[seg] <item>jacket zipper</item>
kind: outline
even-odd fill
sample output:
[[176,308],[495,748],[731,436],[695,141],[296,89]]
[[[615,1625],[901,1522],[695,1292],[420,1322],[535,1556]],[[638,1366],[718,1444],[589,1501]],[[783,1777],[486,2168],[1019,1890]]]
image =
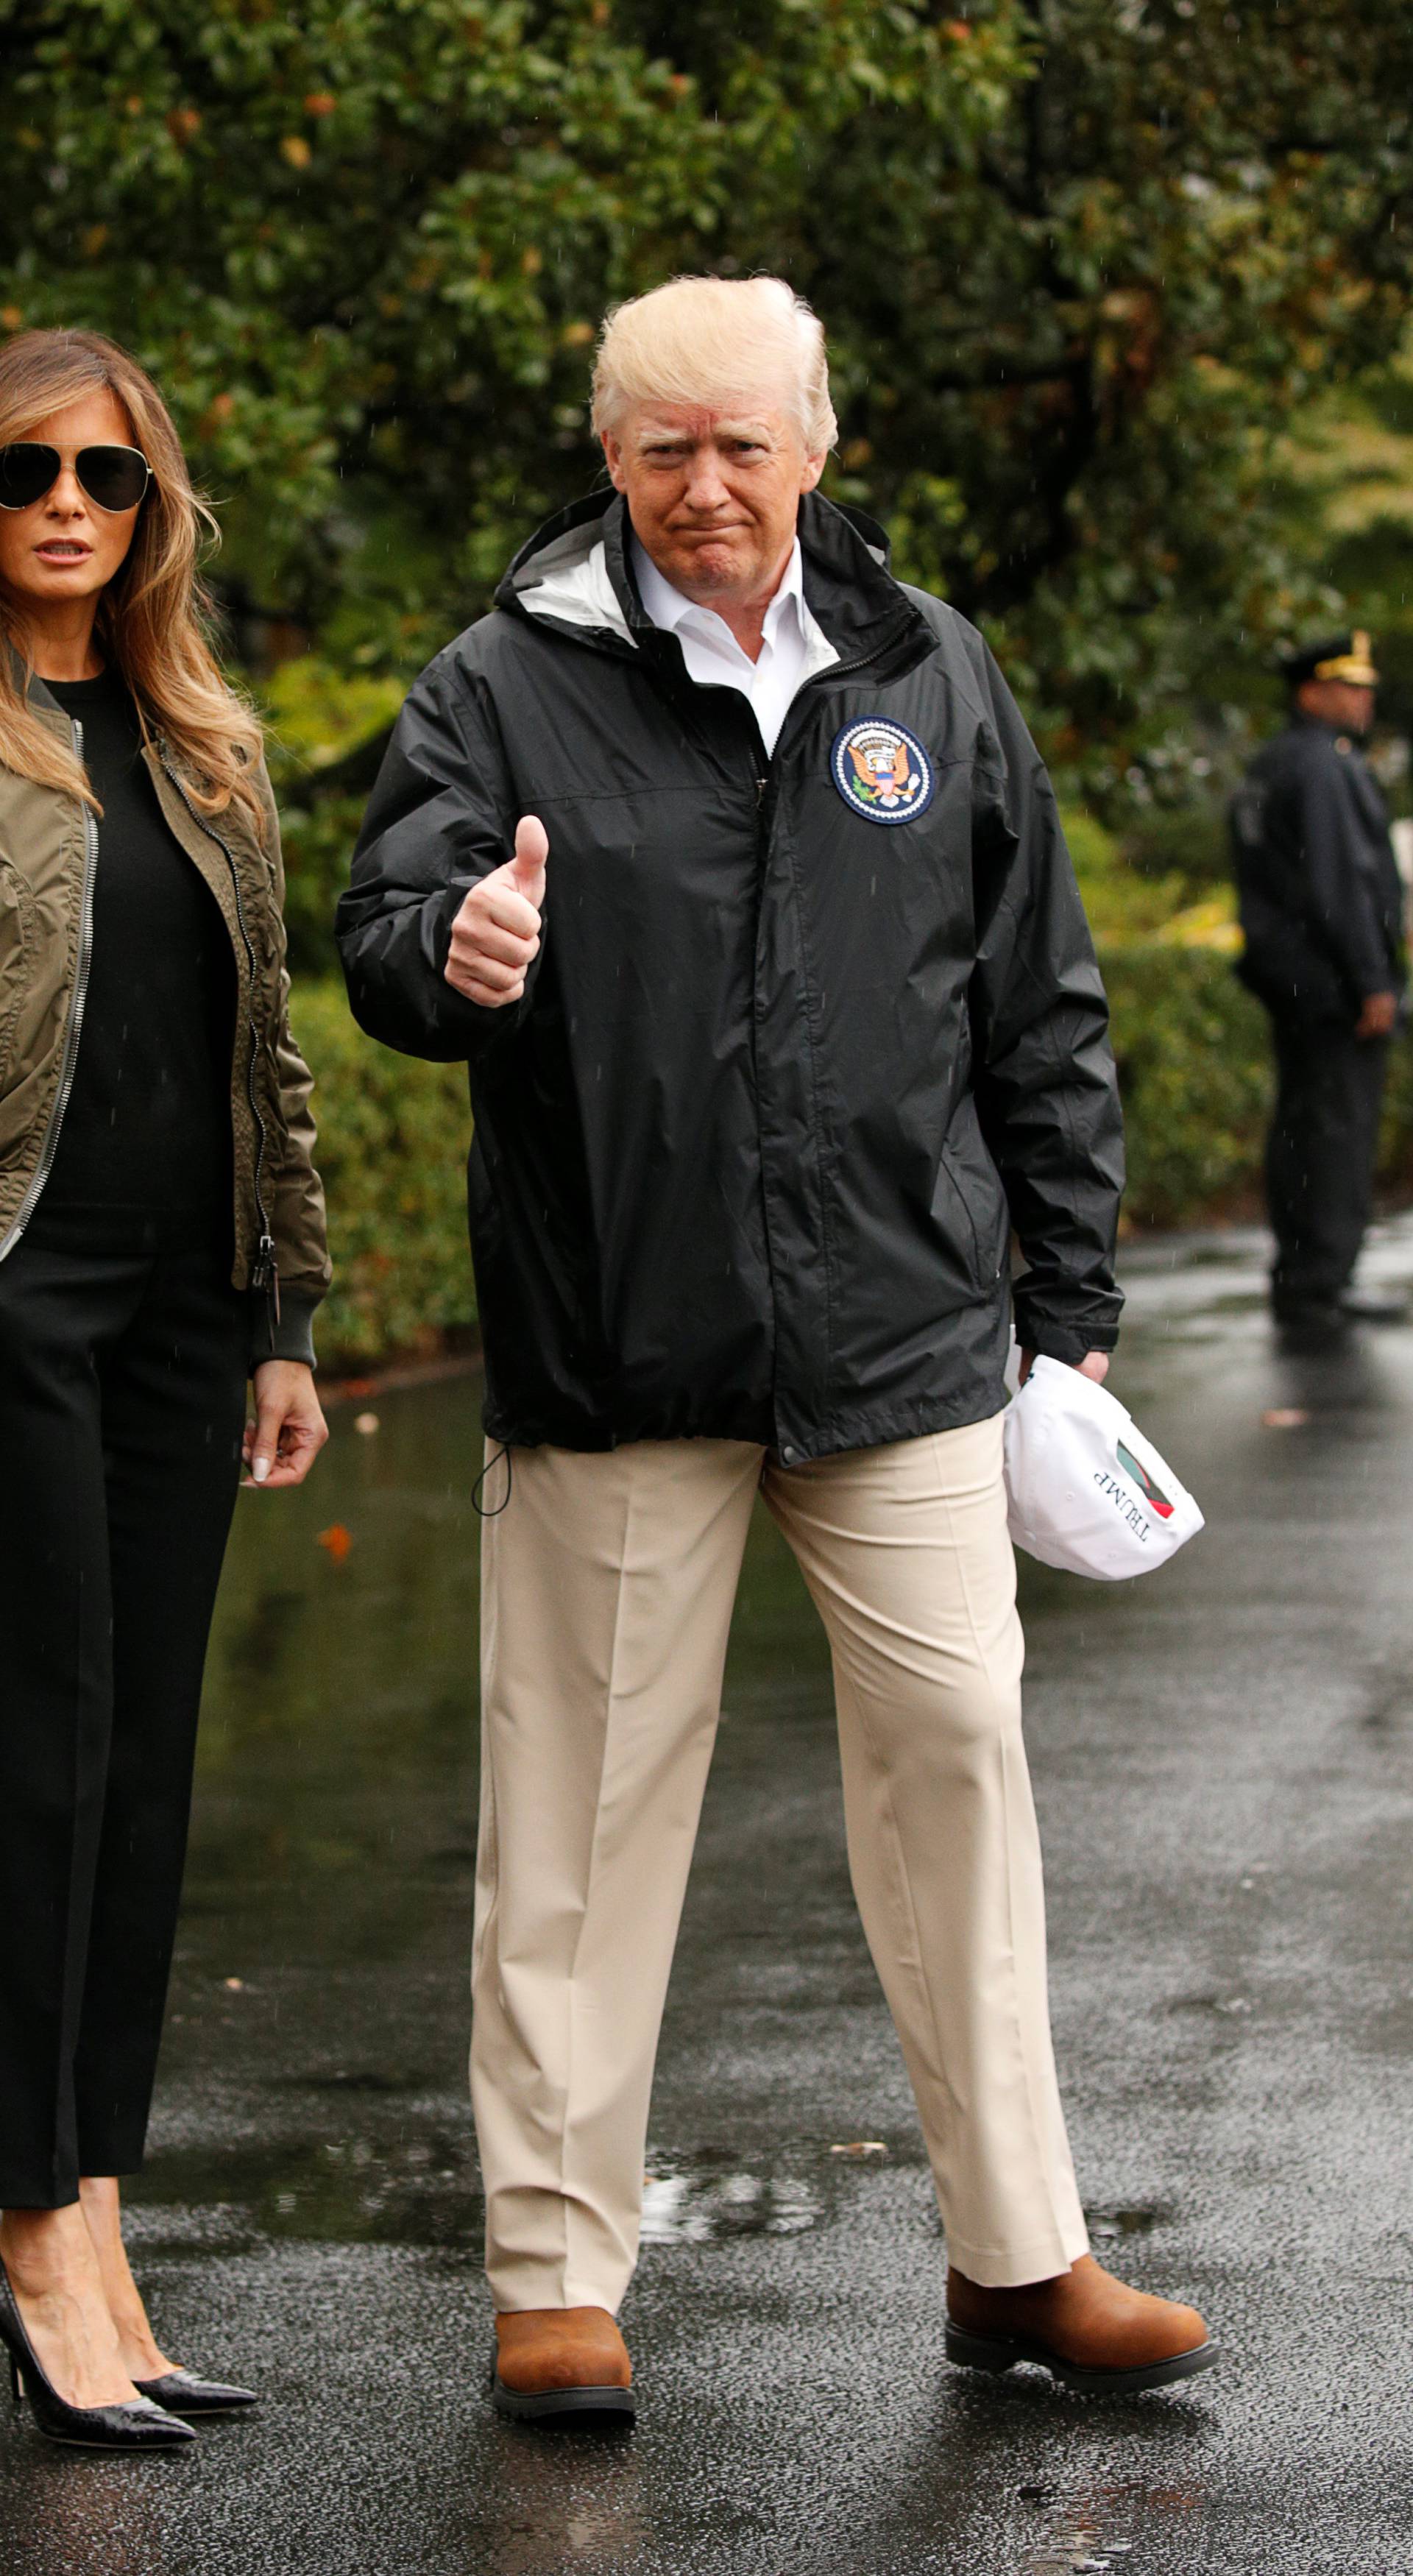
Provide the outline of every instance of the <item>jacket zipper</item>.
[[[790,718],[811,687],[855,674],[869,667],[877,657],[869,653],[847,662],[837,661],[814,673],[794,695],[773,749],[765,755],[765,771],[754,776],[758,889],[763,889],[775,809],[774,789],[776,761]],[[763,1191],[762,1208],[766,1256],[771,1278],[771,1296],[774,1309],[776,1268],[771,1238],[769,1208]],[[752,1054],[754,1075],[757,1014],[753,995],[752,1024]],[[783,1446],[780,1453],[783,1464],[791,1464],[797,1453]],[[766,748],[756,726],[757,738],[761,752]],[[772,1413],[776,1409],[772,1387]]]
[[[276,1247],[271,1234],[261,1186],[267,1139],[266,1125],[256,1097],[255,1067],[260,1039],[252,1007],[247,1011],[248,1045],[246,1075],[247,1098],[256,1133],[256,1157],[252,1184],[259,1232],[256,1256],[249,1271],[249,1290],[266,1295],[271,1317],[271,1340],[281,1317]],[[167,759],[164,746],[158,744],[158,754],[163,770],[193,822],[221,850],[229,871],[238,925],[246,955],[249,993],[253,996],[255,985],[256,954],[247,923],[238,869],[231,849],[214,827],[196,811],[181,781]]]
[[[36,1169],[0,1250],[0,1261],[9,1255],[22,1236],[47,1181],[56,1153],[63,1119],[73,1084],[92,959],[94,894],[98,851],[97,823],[91,805],[82,805],[84,836],[84,864],[81,894],[79,950],[61,1061],[60,1075],[49,1123]],[[77,761],[83,762],[83,732],[81,723],[71,720],[73,745]]]
[[[852,676],[874,665],[881,658],[872,652],[847,661],[838,660],[813,673],[797,690],[787,709],[773,750],[766,754],[766,775],[754,777],[758,819],[762,813],[767,793],[772,784],[776,761],[792,717],[811,688]],[[763,752],[764,743],[757,726],[757,737]],[[886,670],[887,655],[883,659]]]

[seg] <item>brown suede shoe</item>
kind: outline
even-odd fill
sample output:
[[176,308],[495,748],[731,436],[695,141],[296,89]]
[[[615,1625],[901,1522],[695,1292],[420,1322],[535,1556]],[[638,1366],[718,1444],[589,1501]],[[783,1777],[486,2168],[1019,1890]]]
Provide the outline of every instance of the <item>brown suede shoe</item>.
[[1220,2352],[1195,2309],[1128,2288],[1086,2255],[1059,2277],[1014,2288],[982,2288],[954,2270],[948,2271],[945,2349],[950,2361],[999,2374],[1023,2360],[1039,2364],[1066,2387],[1091,2393],[1133,2393],[1179,2381],[1215,2364]]
[[491,2374],[492,2403],[499,2413],[519,2420],[543,2422],[573,2416],[598,2415],[633,2421],[636,2411],[629,2354],[613,2317],[601,2307],[505,2313],[496,2317],[497,2351]]

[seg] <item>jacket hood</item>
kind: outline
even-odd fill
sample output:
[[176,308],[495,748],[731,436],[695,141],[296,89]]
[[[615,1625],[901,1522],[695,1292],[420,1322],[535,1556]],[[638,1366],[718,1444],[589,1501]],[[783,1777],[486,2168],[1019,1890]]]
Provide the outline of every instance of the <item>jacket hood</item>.
[[631,615],[633,600],[622,601],[609,573],[605,529],[609,508],[601,496],[590,496],[547,523],[519,550],[496,595],[498,604],[583,631],[596,632],[631,649],[634,643]]
[[[516,554],[495,594],[497,607],[548,622],[617,650],[634,650],[656,633],[639,597],[629,552],[630,520],[624,496],[611,491],[588,495],[543,524]],[[813,493],[802,496],[798,528],[811,608],[841,655],[877,651],[913,620],[925,624],[890,571],[886,533],[864,513],[840,507]]]

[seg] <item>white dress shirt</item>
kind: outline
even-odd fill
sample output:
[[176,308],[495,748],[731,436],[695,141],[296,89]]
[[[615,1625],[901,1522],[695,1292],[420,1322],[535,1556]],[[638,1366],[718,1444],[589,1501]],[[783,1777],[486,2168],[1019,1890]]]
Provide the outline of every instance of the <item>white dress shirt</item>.
[[762,646],[758,658],[752,662],[718,613],[688,599],[664,578],[634,533],[631,540],[634,571],[643,605],[654,626],[677,634],[689,678],[701,685],[734,687],[750,700],[768,754],[772,754],[791,702],[804,681],[840,658],[809,610],[803,591],[801,548],[796,539],[783,577],[765,612]]

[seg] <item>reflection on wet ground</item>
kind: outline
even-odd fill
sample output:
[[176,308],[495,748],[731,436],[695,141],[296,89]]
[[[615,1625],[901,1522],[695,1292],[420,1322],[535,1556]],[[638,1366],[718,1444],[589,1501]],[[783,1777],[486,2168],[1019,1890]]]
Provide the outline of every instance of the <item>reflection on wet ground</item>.
[[[1021,2487],[1015,2521],[1021,2553],[1016,2561],[1018,2576],[1101,2576],[1101,2572],[1119,2565],[1135,2548],[1133,2532],[1151,2518],[1156,2500],[1140,2487],[1114,2487],[1087,2494],[1066,2493],[1046,2486]],[[1184,2498],[1189,2510],[1194,2499]]]
[[219,2158],[219,2202],[205,2196],[215,2178],[209,2150],[176,2148],[153,2161],[138,2216],[143,2244],[153,2250],[175,2243],[247,2244],[278,2237],[319,2242],[441,2246],[479,2222],[479,2197],[465,2137],[437,2133],[437,2106],[430,2104],[427,2132],[414,2138],[344,2137],[294,2141],[283,2155],[257,2143],[228,2147]]
[[702,2163],[697,2170],[648,2175],[645,2187],[642,2236],[644,2244],[699,2243],[721,2237],[794,2235],[819,2223],[825,2214],[822,2189],[800,2172],[763,2175],[735,2170],[715,2170]]
[[[1094,2407],[1022,2369],[997,2382],[948,2370],[940,2354],[942,2246],[911,2101],[847,1888],[825,1648],[792,1563],[764,1517],[752,1535],[728,1672],[724,1721],[667,2015],[648,2156],[643,2267],[625,2312],[644,2402],[635,2436],[543,2438],[493,2420],[481,2394],[490,2324],[476,2264],[480,2209],[464,2072],[476,1782],[477,1389],[471,1377],[378,1394],[376,1432],[344,1408],[312,1491],[243,1501],[214,1643],[189,1884],[151,2161],[133,2197],[134,2253],[168,2339],[193,2361],[255,2377],[267,2398],[259,2421],[208,2428],[195,2461],[139,2467],[42,2450],[28,2425],[0,2434],[0,2571],[10,2576],[568,2576],[1085,2576],[1091,2572],[1408,2576],[1410,2436],[1395,2367],[1407,2335],[1407,2139],[1413,2114],[1413,1586],[1413,1329],[1303,1359],[1271,1345],[1256,1240],[1143,1247],[1118,1388],[1205,1505],[1208,1535],[1150,1582],[1101,1588],[1027,1565],[1028,1724],[1049,1873],[1057,2046],[1098,2256],[1153,2289],[1197,2298],[1223,2334],[1227,2367],[1186,2392]],[[1413,1276],[1413,1226],[1375,1244],[1375,1276]]]

